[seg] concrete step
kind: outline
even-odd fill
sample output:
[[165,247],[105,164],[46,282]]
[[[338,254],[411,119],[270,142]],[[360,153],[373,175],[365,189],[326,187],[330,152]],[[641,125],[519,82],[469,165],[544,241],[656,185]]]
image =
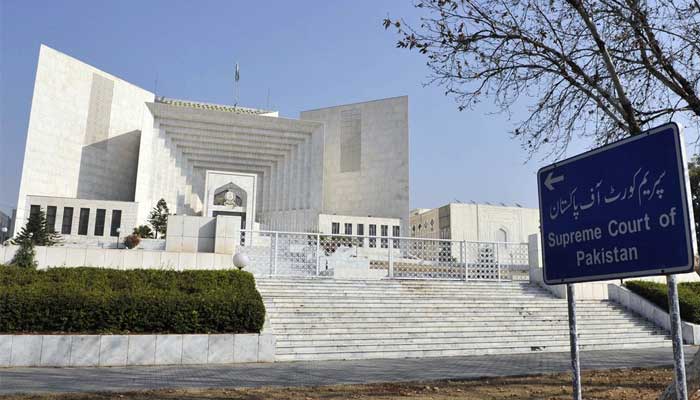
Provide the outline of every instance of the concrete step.
[[[379,322],[361,325],[340,323],[325,323],[321,322],[311,323],[298,322],[283,324],[276,323],[272,329],[275,333],[304,334],[315,332],[324,333],[347,333],[378,332],[390,334],[398,332],[424,332],[443,331],[448,332],[461,331],[465,332],[502,331],[513,331],[526,330],[530,327],[535,330],[543,330],[550,329],[554,331],[558,329],[568,329],[567,321],[556,321],[545,323],[536,323],[526,320],[511,322],[504,322],[500,321],[490,322],[439,322],[431,324],[417,324],[413,322]],[[653,324],[643,321],[628,321],[612,324],[606,322],[595,321],[579,325],[579,329],[595,331],[604,330],[612,327],[625,329],[648,330],[657,329]]]
[[[325,346],[312,346],[296,345],[287,348],[282,343],[277,344],[277,354],[313,354],[339,352],[343,353],[352,352],[377,352],[410,351],[453,350],[473,350],[497,347],[502,348],[514,347],[518,348],[527,347],[556,347],[569,345],[568,338],[551,338],[538,340],[503,342],[486,342],[419,344],[404,343],[396,344],[373,344],[337,343]],[[669,341],[662,338],[609,338],[585,340],[581,338],[580,346],[586,346],[603,345],[601,346],[640,344],[662,346]]]
[[[280,331],[274,331],[278,340],[330,340],[363,338],[370,339],[397,338],[436,337],[468,338],[494,335],[493,330],[483,327],[469,329],[459,329],[437,328],[430,330],[426,327],[418,327],[411,329],[407,327],[403,329],[375,331],[365,329],[354,329],[350,328],[340,329],[308,329],[304,330],[294,329],[288,329]],[[665,332],[652,326],[643,327],[635,326],[628,327],[610,327],[594,329],[579,329],[579,336],[595,335],[603,333],[613,335],[637,334],[650,335],[665,335]],[[503,330],[499,330],[499,336],[523,337],[549,335],[569,335],[568,327],[553,327],[549,329],[542,327],[532,327],[531,329],[507,327]]]
[[[290,279],[285,281],[259,280],[258,286],[266,306],[270,325],[277,338],[278,360],[393,358],[482,354],[525,353],[535,351],[569,351],[567,301],[552,296],[548,291],[528,283],[497,282],[367,281],[337,281],[321,279]],[[607,301],[577,301],[581,349],[664,347],[671,345],[665,333],[648,322]]]
[[[416,297],[401,300],[369,298],[355,299],[335,299],[329,303],[328,298],[320,299],[286,299],[278,298],[274,300],[265,301],[266,307],[343,307],[349,307],[376,308],[400,306],[421,307],[435,306],[442,307],[473,308],[480,307],[538,307],[567,308],[567,304],[563,301],[542,299],[535,297],[526,299],[527,303],[522,303],[525,299],[489,300],[475,299],[472,301],[466,301],[462,299],[418,299],[421,301],[416,303]],[[589,303],[577,302],[577,308],[597,308],[603,305],[614,305],[607,303]]]
[[517,291],[510,293],[486,292],[482,293],[474,292],[428,292],[417,294],[398,291],[393,291],[388,289],[381,291],[364,291],[360,290],[354,291],[341,291],[309,293],[301,292],[296,290],[284,291],[274,291],[260,290],[261,294],[272,296],[276,298],[288,298],[317,299],[325,298],[340,299],[344,298],[365,299],[375,298],[378,299],[394,299],[410,297],[429,299],[470,300],[506,300],[526,298],[533,299],[541,299],[562,300],[555,297],[545,295],[538,293],[532,293]]
[[[539,319],[568,318],[566,312],[554,311],[518,310],[478,311],[456,311],[448,312],[434,311],[402,310],[394,313],[413,318],[424,318],[431,321],[438,320],[444,320],[453,321],[457,319],[465,318],[473,321],[476,318],[531,318]],[[377,312],[359,311],[355,312],[349,311],[343,311],[335,312],[329,311],[325,312],[303,311],[281,311],[274,314],[276,318],[281,318],[285,319],[296,318],[385,318]],[[610,310],[604,310],[599,312],[591,311],[577,313],[578,320],[584,320],[588,318],[606,318],[608,319],[617,317],[634,319],[636,317]]]
[[[399,351],[369,352],[365,351],[361,352],[341,352],[319,353],[295,354],[278,354],[275,358],[279,361],[325,360],[348,360],[367,359],[386,358],[384,359],[463,356],[489,355],[506,354],[518,354],[538,352],[569,352],[569,344],[562,344],[548,347],[532,346],[510,347],[491,347],[484,349],[452,349]],[[590,350],[608,350],[671,347],[670,341],[659,343],[637,343],[606,345],[583,345],[579,348],[583,351]]]
[[[523,304],[517,306],[513,305],[500,307],[496,306],[473,306],[431,305],[386,305],[382,307],[346,306],[330,306],[278,305],[266,308],[272,312],[279,313],[294,313],[305,314],[309,313],[320,314],[365,314],[388,313],[426,313],[459,314],[471,315],[476,314],[509,313],[554,313],[558,314],[567,313],[567,307]],[[612,307],[602,307],[585,307],[577,308],[577,315],[606,313],[622,313],[621,311]]]
[[[298,322],[309,323],[316,325],[334,323],[362,323],[362,324],[399,322],[414,323],[457,322],[470,322],[474,323],[490,321],[503,321],[503,316],[451,316],[417,315],[419,316],[409,315],[403,316],[394,314],[392,315],[376,315],[368,316],[336,316],[330,315],[321,317],[313,315],[309,316],[270,316],[271,323],[285,324]],[[577,323],[584,324],[588,321],[600,321],[604,320],[609,323],[631,321],[637,321],[636,316],[624,315],[603,315],[599,316],[593,315],[589,315],[577,316]],[[532,321],[534,323],[554,323],[567,321],[566,317],[561,315],[531,315],[518,315],[508,316],[508,318]]]
[[338,286],[348,285],[355,286],[361,285],[372,286],[384,286],[425,287],[431,287],[469,285],[473,287],[508,286],[531,286],[529,282],[522,282],[502,280],[503,281],[491,280],[472,280],[468,282],[453,280],[413,280],[409,279],[401,280],[393,279],[371,280],[347,280],[328,278],[317,278],[313,277],[305,278],[270,278],[260,277],[256,282],[260,285],[298,285],[311,286],[315,285]]
[[[553,339],[568,339],[568,332],[560,331],[554,332],[538,331],[540,332],[502,333],[497,334],[485,332],[478,334],[472,334],[461,335],[454,333],[446,336],[426,334],[422,336],[418,333],[413,334],[389,335],[368,335],[364,334],[346,335],[309,335],[305,337],[301,335],[277,335],[277,344],[283,347],[295,343],[306,346],[328,346],[341,344],[416,344],[461,343],[468,337],[470,343],[505,343],[521,341],[533,341]],[[627,332],[623,335],[605,330],[597,332],[579,332],[579,338],[583,340],[606,339],[617,339],[621,338],[628,339],[668,338],[651,331],[645,331]]]

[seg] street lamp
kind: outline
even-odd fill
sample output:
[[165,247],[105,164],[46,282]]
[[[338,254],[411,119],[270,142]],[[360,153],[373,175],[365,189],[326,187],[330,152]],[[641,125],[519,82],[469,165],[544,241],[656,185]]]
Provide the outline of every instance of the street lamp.
[[5,242],[8,230],[8,228],[6,227],[2,227],[0,230],[2,232],[2,236],[0,238],[0,244],[4,243]]
[[116,228],[117,236],[117,240],[116,245],[118,250],[120,247],[119,248],[120,233],[120,228],[118,228],[120,227]]
[[237,253],[233,256],[233,260],[234,266],[241,270],[246,267],[249,263],[250,261],[247,255],[246,255],[242,253]]

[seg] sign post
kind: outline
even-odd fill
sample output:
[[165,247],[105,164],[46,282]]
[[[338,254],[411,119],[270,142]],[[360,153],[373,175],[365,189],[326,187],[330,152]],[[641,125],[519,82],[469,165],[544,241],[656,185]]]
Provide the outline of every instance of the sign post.
[[683,349],[682,333],[678,293],[676,279],[676,275],[667,275],[668,296],[670,321],[673,346],[676,396],[677,399],[687,399],[687,390],[685,364]]
[[581,378],[580,373],[579,351],[576,318],[575,289],[574,284],[567,284],[567,298],[568,308],[569,326],[571,359],[573,375],[572,386],[573,384],[573,396],[574,400],[582,400]]
[[657,275],[668,275],[669,301],[676,368],[676,386],[680,399],[687,399],[677,292],[674,274],[692,272],[694,268],[695,234],[683,137],[678,124],[669,123],[631,137],[544,167],[538,171],[538,181],[544,282],[549,285],[567,284],[571,335],[572,365],[574,372],[574,399],[581,399],[578,351],[575,321],[575,299],[572,283]]

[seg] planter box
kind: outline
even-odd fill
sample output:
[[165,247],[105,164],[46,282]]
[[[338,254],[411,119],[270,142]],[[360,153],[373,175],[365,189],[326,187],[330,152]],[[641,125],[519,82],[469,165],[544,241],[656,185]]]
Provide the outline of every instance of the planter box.
[[184,335],[172,334],[146,335],[0,335],[0,367],[73,367],[96,366],[167,365],[221,364],[252,362],[275,362],[276,344],[274,335],[265,334],[188,334]]

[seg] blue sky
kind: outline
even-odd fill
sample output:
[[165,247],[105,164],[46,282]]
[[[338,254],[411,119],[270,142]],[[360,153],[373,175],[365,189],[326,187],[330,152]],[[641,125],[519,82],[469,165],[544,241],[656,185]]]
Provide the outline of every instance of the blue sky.
[[508,133],[515,123],[496,113],[489,98],[476,109],[459,112],[453,99],[445,97],[440,87],[424,87],[428,73],[424,58],[415,53],[395,48],[396,34],[383,29],[381,22],[388,15],[417,19],[417,12],[408,1],[276,1],[272,2],[151,0],[147,1],[44,1],[0,0],[0,210],[10,211],[16,204],[39,45],[43,43],[148,90],[154,90],[157,76],[157,95],[219,103],[233,103],[233,68],[236,61],[241,65],[241,105],[267,108],[269,90],[269,107],[280,111],[280,116],[296,118],[301,110],[408,94],[410,109],[410,207],[435,207],[456,200],[537,206],[535,171],[544,164],[541,154],[528,163],[526,153]]

